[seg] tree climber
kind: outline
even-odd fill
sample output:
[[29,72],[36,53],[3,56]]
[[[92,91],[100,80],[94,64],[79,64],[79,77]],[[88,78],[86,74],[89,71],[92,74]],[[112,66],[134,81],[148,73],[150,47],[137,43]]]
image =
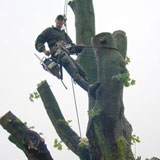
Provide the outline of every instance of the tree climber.
[[[37,38],[35,43],[35,47],[37,51],[42,52],[47,56],[50,56],[50,54],[52,58],[55,59],[58,64],[62,65],[74,80],[76,83],[86,91],[89,92],[90,96],[95,97],[95,92],[97,88],[98,88],[100,84],[99,82],[95,82],[94,84],[90,84],[86,77],[85,73],[82,68],[70,55],[72,54],[76,54],[76,55],[81,52],[84,47],[84,45],[75,45],[72,41],[70,37],[68,35],[62,28],[66,21],[66,20],[63,15],[58,15],[56,18],[55,22],[56,26],[49,27],[42,32]],[[46,41],[50,50],[46,50],[45,45]],[[72,47],[67,47],[67,45],[69,45]]]

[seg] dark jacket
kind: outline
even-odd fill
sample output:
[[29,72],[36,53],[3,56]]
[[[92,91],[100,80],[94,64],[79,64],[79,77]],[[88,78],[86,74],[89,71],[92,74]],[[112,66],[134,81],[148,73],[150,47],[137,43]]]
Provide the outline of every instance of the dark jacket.
[[73,44],[71,39],[70,38],[64,30],[59,30],[55,27],[51,26],[53,27],[50,27],[44,30],[37,38],[35,43],[35,47],[37,51],[42,52],[44,51],[45,47],[44,43],[45,44],[47,42],[49,48],[51,49],[56,43],[57,42],[60,40],[62,40],[66,42],[67,43]]

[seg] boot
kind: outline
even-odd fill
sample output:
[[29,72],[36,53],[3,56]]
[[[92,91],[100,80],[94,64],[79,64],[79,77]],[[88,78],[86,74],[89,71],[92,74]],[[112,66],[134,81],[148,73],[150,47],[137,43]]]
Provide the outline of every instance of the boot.
[[76,74],[74,78],[74,81],[85,90],[87,91],[92,98],[96,99],[96,91],[99,87],[100,86],[100,82],[96,82],[92,84],[88,84],[90,83],[84,79],[78,74]]
[[73,78],[76,83],[82,88],[86,91],[88,92],[89,88],[89,82],[85,79],[78,73],[76,73]]
[[96,99],[96,91],[99,87],[100,86],[100,82],[96,82],[94,83],[89,85],[89,89],[88,92],[91,97],[95,99]]

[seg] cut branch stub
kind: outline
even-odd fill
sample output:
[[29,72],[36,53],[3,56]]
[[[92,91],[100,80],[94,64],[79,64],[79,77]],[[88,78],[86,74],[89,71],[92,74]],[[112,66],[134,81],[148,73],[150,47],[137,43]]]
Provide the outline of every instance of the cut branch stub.
[[120,53],[124,58],[125,60],[127,49],[127,37],[125,32],[121,30],[117,30],[119,31],[112,32],[114,33],[112,34],[115,40],[117,48],[118,49]]
[[48,84],[46,81],[44,81],[39,84],[37,89],[43,102],[44,106],[49,117],[57,133],[61,139],[67,146],[70,149],[76,154],[78,154],[77,151],[80,137],[71,129],[67,122],[64,118],[64,117],[56,100]]
[[9,136],[9,140],[13,143],[20,149],[23,151],[29,160],[53,160],[44,142],[44,139],[39,136],[39,134],[34,131],[30,130],[23,122],[10,112],[9,112],[0,118],[0,123],[4,129],[6,129],[11,135]]

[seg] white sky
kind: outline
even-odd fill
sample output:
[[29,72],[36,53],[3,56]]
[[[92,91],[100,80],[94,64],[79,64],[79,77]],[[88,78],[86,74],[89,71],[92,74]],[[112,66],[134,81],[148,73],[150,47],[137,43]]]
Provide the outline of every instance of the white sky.
[[[66,74],[64,80],[69,90],[65,90],[60,81],[43,70],[35,56],[32,54],[36,52],[34,45],[35,40],[38,34],[47,27],[53,25],[56,15],[63,14],[64,4],[64,0],[14,0],[0,0],[0,18],[1,22],[0,35],[0,83],[0,117],[10,110],[23,121],[28,122],[28,126],[35,126],[35,131],[43,133],[48,147],[55,160],[66,159],[79,160],[72,152],[65,149],[60,152],[53,148],[53,144],[54,138],[58,138],[43,107],[41,100],[37,100],[35,103],[31,103],[28,98],[30,93],[36,90],[36,84],[45,79],[47,80],[51,87],[67,120],[72,120],[72,128],[78,132],[77,124],[72,92],[70,77]],[[136,86],[125,88],[124,93],[125,114],[133,128],[133,133],[139,136],[142,142],[136,146],[136,156],[142,155],[142,159],[154,157],[160,157],[159,147],[160,139],[160,129],[159,124],[160,118],[159,114],[160,100],[159,91],[160,93],[160,46],[159,42],[160,32],[160,20],[159,16],[160,0],[93,0],[94,4],[96,20],[96,33],[105,32],[112,32],[120,29],[126,32],[128,39],[128,56],[132,60],[128,67],[132,78],[136,80]],[[0,126],[0,151],[1,159],[26,160],[25,155],[18,148],[8,141],[8,133]],[[88,119],[87,114],[88,106],[87,95],[80,87],[76,86],[77,100],[83,137],[84,138]],[[75,43],[74,15],[68,6],[68,33]],[[133,146],[134,154],[135,151]]]

